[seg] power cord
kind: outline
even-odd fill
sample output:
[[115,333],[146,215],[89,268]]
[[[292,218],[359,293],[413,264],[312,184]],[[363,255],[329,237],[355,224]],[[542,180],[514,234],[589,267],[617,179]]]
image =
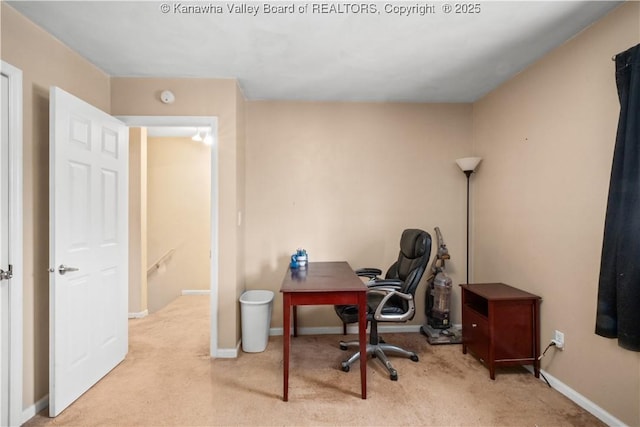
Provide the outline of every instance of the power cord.
[[[538,358],[538,360],[541,360],[545,355],[549,348],[557,346],[555,341],[551,341],[547,346],[543,352]],[[552,388],[549,382],[542,372],[539,372],[542,377],[547,384],[549,388]]]
[[544,356],[550,347],[552,347],[556,346],[556,345],[555,341],[551,341],[547,346],[543,352],[538,358],[538,360],[541,360]]

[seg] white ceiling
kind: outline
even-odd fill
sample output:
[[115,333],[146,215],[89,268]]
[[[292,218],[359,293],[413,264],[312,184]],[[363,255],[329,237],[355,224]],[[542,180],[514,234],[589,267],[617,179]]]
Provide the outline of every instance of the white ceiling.
[[[600,18],[622,2],[614,1],[485,1],[479,3],[479,14],[443,13],[456,2],[379,1],[240,1],[187,1],[8,1],[12,6],[111,76],[237,78],[247,99],[282,100],[433,102],[468,102],[476,100]],[[428,4],[434,12],[423,15],[400,16],[387,8]],[[222,13],[181,13],[180,6],[222,6]],[[246,13],[230,13],[228,7],[245,5],[260,8],[256,16]],[[266,13],[265,4],[294,7],[294,13]],[[312,13],[312,7],[331,9],[348,13]],[[374,5],[376,14],[362,13],[364,5]],[[169,6],[169,13],[162,13],[163,3]],[[298,10],[307,4],[307,13]]]

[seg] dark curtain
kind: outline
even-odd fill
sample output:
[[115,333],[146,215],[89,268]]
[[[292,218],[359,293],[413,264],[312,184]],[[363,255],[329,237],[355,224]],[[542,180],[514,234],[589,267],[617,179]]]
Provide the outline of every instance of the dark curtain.
[[605,222],[597,305],[596,334],[611,338],[618,338],[618,343],[621,347],[634,351],[640,351],[640,132],[640,44],[615,56],[616,82],[620,106],[620,113],[615,145]]

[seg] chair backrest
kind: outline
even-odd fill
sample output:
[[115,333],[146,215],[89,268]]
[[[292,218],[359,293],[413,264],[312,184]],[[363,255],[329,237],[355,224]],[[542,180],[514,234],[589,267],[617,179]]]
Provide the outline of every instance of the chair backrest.
[[401,292],[405,293],[409,293],[415,296],[415,292],[425,270],[430,256],[432,240],[430,234],[425,231],[418,229],[407,229],[403,231],[400,242],[400,250],[398,259],[389,269],[386,274],[385,278],[390,279],[401,279],[404,283]]

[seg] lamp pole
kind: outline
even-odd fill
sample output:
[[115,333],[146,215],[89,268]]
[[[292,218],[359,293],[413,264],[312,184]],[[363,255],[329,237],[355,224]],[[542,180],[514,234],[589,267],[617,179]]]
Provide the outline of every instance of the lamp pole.
[[470,177],[483,158],[478,157],[469,157],[465,158],[456,159],[456,162],[467,178],[467,195],[466,228],[467,226],[466,235],[466,284],[469,284],[469,254],[470,232]]
[[469,284],[469,248],[470,236],[469,232],[470,224],[470,213],[469,208],[470,196],[470,177],[474,170],[468,170],[464,172],[467,179],[467,190],[466,223],[466,284]]

